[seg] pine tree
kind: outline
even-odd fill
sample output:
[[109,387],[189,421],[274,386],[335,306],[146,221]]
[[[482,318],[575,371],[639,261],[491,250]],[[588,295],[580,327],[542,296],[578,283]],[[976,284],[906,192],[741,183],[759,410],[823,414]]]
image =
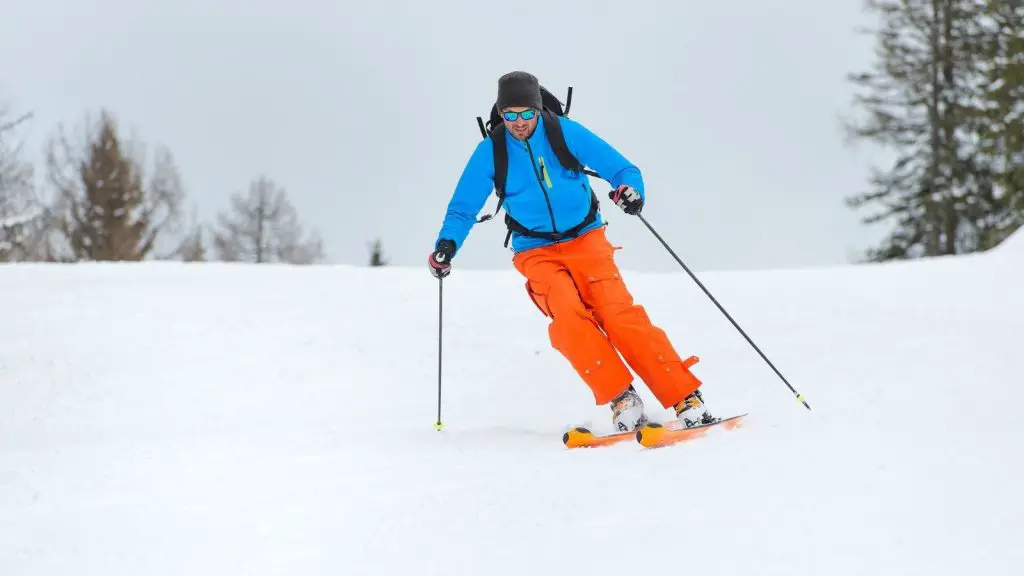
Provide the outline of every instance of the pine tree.
[[977,4],[971,0],[869,0],[866,6],[880,15],[876,63],[871,71],[849,76],[852,82],[868,91],[855,97],[854,104],[868,112],[863,124],[850,123],[850,136],[891,147],[896,153],[895,163],[886,171],[875,170],[869,180],[875,190],[848,198],[848,205],[856,209],[876,204],[881,209],[862,220],[869,224],[895,219],[896,225],[879,247],[868,251],[868,258],[875,261],[961,253],[975,249],[984,231],[979,228],[984,212],[982,199],[990,194],[991,182],[978,168],[970,130],[978,63]]
[[382,243],[380,239],[377,239],[371,244],[370,249],[371,252],[369,265],[372,267],[380,267],[388,265],[384,258],[383,253]]
[[296,211],[288,198],[285,190],[266,177],[261,177],[251,182],[248,196],[237,194],[231,196],[231,210],[218,215],[219,230],[215,231],[213,243],[220,260],[259,263],[279,262],[293,264],[311,264],[323,259],[323,245],[315,232],[305,239]]
[[1011,234],[1024,223],[1024,1],[1008,2],[1004,0],[985,0],[981,17],[983,65],[978,87],[982,97],[976,120],[980,151],[985,159],[984,165],[994,183],[992,203],[988,216],[990,223],[989,232],[981,242],[981,248],[986,249],[996,245]]
[[88,137],[81,157],[63,137],[51,143],[48,159],[51,180],[60,193],[56,210],[60,218],[60,227],[68,243],[71,261],[139,261],[155,255],[156,244],[165,232],[171,232],[177,223],[183,191],[177,171],[168,152],[158,154],[152,178],[146,182],[141,161],[133,157],[118,135],[116,123],[108,112],[103,111],[95,132]]

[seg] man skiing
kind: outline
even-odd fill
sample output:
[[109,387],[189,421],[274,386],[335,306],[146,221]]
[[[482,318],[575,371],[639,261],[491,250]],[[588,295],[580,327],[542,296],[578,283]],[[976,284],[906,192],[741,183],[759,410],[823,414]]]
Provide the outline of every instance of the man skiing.
[[[612,184],[611,200],[629,215],[639,214],[645,200],[644,183],[639,169],[606,142],[578,122],[545,111],[538,78],[516,70],[499,78],[496,105],[504,124],[476,146],[457,183],[428,263],[431,273],[439,279],[449,275],[452,260],[467,237],[492,189],[503,188],[503,202],[512,245],[514,267],[526,278],[526,291],[536,306],[550,321],[548,331],[551,346],[562,354],[589,387],[598,405],[610,404],[615,428],[632,432],[648,422],[642,401],[632,384],[631,368],[645,383],[664,408],[672,407],[682,423],[688,427],[716,421],[706,409],[699,389],[701,382],[689,369],[698,358],[681,359],[662,329],[652,324],[643,307],[634,303],[614,260],[614,248],[607,240],[597,200],[585,173],[563,167],[559,152],[552,146],[550,132],[559,128],[565,145],[580,164],[591,167]],[[497,183],[492,139],[502,139],[507,150],[507,170],[503,184]]]

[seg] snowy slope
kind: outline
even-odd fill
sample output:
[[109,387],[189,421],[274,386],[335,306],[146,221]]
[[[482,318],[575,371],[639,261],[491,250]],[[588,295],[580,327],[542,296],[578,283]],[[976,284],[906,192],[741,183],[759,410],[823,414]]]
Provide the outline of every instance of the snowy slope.
[[685,274],[626,273],[634,293],[685,354],[698,354],[708,404],[720,415],[751,411],[747,428],[664,450],[644,451],[635,445],[567,452],[559,441],[563,428],[587,420],[604,427],[609,417],[546,342],[545,323],[525,296],[517,273],[457,271],[444,282],[444,432],[435,432],[438,284],[421,269],[162,264],[49,266],[23,265],[0,268],[5,330],[0,335],[0,573],[6,576],[446,574],[723,574],[728,575],[1019,574],[1024,560],[1023,462],[1024,356],[1019,345],[1024,326],[1024,248],[1018,238],[992,254],[895,264],[701,275],[704,282],[813,406],[808,413]]

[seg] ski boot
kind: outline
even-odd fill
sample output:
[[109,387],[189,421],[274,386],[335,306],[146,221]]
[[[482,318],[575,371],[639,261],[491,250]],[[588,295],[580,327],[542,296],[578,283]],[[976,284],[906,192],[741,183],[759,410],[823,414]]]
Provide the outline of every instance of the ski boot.
[[613,424],[616,430],[622,432],[630,432],[638,429],[647,424],[648,418],[645,412],[643,401],[637,393],[632,385],[611,403]]
[[711,424],[718,422],[721,419],[713,417],[706,408],[700,390],[696,390],[679,403],[673,406],[677,417],[687,429],[695,426]]

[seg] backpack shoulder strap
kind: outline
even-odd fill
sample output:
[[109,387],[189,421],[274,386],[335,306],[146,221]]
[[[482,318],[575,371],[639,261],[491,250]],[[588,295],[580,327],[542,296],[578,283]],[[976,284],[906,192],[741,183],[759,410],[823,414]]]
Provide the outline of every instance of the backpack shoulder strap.
[[492,143],[495,175],[494,179],[495,189],[499,199],[503,200],[505,193],[505,184],[507,176],[508,156],[505,139],[505,127],[495,105],[491,109],[489,121],[485,124],[482,118],[478,116],[477,121],[483,140],[490,138]]
[[492,145],[494,164],[494,184],[496,192],[500,200],[504,200],[508,165],[508,152],[505,137],[505,126],[499,123],[492,131],[490,135]]
[[487,214],[476,221],[479,223],[489,220],[498,214],[501,209],[505,196],[505,185],[507,177],[508,163],[508,153],[505,138],[505,128],[503,124],[499,124],[494,127],[489,136],[491,140],[492,145],[494,169],[494,186],[496,195],[500,198],[493,214]]
[[582,163],[572,154],[567,145],[561,125],[556,114],[549,110],[545,109],[542,113],[544,120],[546,135],[551,146],[555,154],[561,165],[567,169],[600,178],[602,177],[596,172],[586,169]]
[[568,148],[558,117],[555,113],[545,108],[542,113],[547,138],[557,158],[564,168],[574,171],[582,172],[584,167]]

